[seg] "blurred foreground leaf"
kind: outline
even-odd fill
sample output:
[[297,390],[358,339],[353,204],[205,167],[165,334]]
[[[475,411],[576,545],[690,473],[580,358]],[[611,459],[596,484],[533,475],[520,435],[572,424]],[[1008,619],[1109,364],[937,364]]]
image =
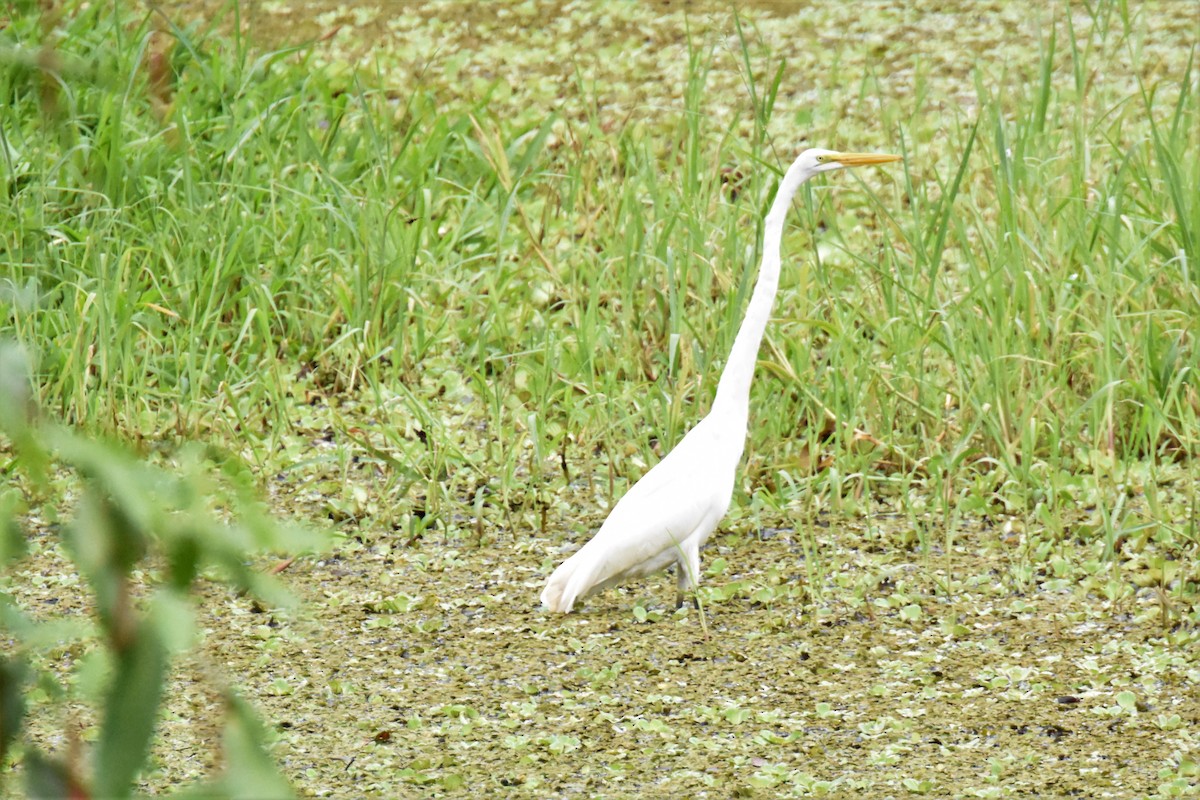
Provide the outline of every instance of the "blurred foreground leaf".
[[107,700],[97,755],[94,789],[98,797],[122,797],[128,795],[134,779],[149,751],[163,689],[166,666],[166,653],[154,630],[148,623],[142,623],[131,646],[119,654]]
[[[19,742],[27,703],[21,688],[30,678],[55,688],[48,695],[60,702],[93,702],[103,696],[97,745],[90,761],[94,778],[89,788],[78,775],[76,745],[70,745],[66,761],[43,755],[33,744],[24,743],[22,759],[27,792],[32,797],[129,797],[152,746],[171,657],[194,642],[195,624],[190,591],[203,569],[277,607],[293,605],[293,598],[277,578],[253,567],[252,555],[265,550],[304,552],[324,547],[325,538],[304,528],[275,521],[258,500],[249,473],[227,457],[215,464],[208,449],[184,446],[169,469],[142,461],[121,444],[90,439],[61,425],[40,421],[28,410],[28,368],[23,349],[0,343],[0,434],[8,435],[18,480],[0,496],[0,563],[20,561],[26,550],[20,519],[32,504],[63,506],[62,494],[67,486],[80,489],[74,515],[57,527],[68,555],[94,596],[98,628],[63,619],[40,620],[26,612],[11,596],[0,594],[0,630],[17,644],[16,656],[0,661],[0,764]],[[244,701],[229,699],[224,737],[226,775],[214,786],[217,795],[242,798],[290,797],[294,795],[267,755],[263,730]],[[90,647],[98,633],[103,649],[75,662],[68,677],[29,668],[27,655],[79,641]],[[112,664],[84,678],[88,664]],[[45,479],[55,469],[55,485]]]

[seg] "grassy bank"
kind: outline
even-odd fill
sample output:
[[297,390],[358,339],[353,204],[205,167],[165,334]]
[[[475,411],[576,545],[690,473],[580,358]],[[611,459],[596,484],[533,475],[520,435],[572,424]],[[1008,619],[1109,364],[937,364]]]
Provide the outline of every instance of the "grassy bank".
[[[596,119],[555,115],[514,126],[481,100],[439,106],[434,87],[387,92],[312,69],[306,53],[252,54],[227,40],[194,38],[152,16],[116,23],[95,7],[77,18],[58,47],[66,78],[10,67],[5,120],[9,203],[3,220],[9,333],[36,354],[40,405],[68,421],[153,442],[201,436],[272,468],[304,405],[348,398],[408,421],[375,441],[437,491],[461,501],[473,486],[494,492],[564,478],[547,466],[561,455],[580,472],[641,472],[606,461],[653,460],[707,405],[753,278],[760,216],[777,174],[801,141],[902,150],[906,168],[821,184],[801,203],[786,247],[791,260],[755,392],[756,423],[744,489],[795,500],[782,476],[819,498],[845,494],[834,473],[886,493],[914,479],[940,497],[964,483],[983,486],[1010,507],[1055,511],[1072,475],[1106,476],[1117,463],[1173,463],[1196,449],[1195,321],[1200,295],[1192,274],[1200,238],[1193,68],[1156,83],[1110,90],[1095,77],[1108,51],[1128,47],[1144,20],[1114,21],[1082,43],[1070,26],[1033,45],[1026,84],[994,85],[980,67],[977,103],[930,114],[877,94],[881,124],[802,130],[794,142],[768,136],[785,73],[765,73],[738,104],[756,135],[740,137],[713,119],[704,85],[712,53],[696,42],[678,110],[610,132]],[[46,37],[32,17],[13,21],[21,59]],[[445,471],[473,473],[462,485],[434,486]],[[832,472],[812,468],[822,456],[837,464]]]

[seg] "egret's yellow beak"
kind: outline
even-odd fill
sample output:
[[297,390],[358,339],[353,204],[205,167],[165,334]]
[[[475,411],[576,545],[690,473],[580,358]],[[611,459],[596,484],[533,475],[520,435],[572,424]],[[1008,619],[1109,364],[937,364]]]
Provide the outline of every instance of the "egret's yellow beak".
[[902,156],[891,154],[853,153],[837,153],[828,157],[829,159],[836,161],[848,167],[853,167],[886,163],[902,160]]

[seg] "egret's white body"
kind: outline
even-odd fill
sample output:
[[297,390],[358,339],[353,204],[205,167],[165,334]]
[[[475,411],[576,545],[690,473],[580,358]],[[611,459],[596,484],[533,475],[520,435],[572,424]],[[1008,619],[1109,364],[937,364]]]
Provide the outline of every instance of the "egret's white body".
[[644,475],[618,502],[595,536],[554,571],[541,595],[542,603],[553,612],[569,613],[580,599],[631,579],[651,575],[674,563],[677,567],[679,598],[698,585],[700,550],[729,508],[747,431],[750,386],[760,344],[777,291],[780,269],[780,246],[785,216],[797,188],[819,172],[899,160],[899,156],[849,153],[812,149],[803,152],[786,172],[765,220],[762,263],[752,296],[720,381],[712,409],[661,462]]

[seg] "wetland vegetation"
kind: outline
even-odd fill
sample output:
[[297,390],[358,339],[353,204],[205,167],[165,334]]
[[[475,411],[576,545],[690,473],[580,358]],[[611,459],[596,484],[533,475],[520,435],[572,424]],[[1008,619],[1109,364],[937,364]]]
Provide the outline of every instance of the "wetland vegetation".
[[[287,2],[142,5],[18,0],[0,21],[0,403],[3,533],[0,537],[0,788],[30,798],[85,787],[97,796],[190,790],[220,796],[762,797],[828,795],[1171,797],[1200,795],[1200,533],[1197,494],[1200,213],[1200,25],[1191,2],[995,3],[724,4],[529,2],[496,5]],[[806,186],[786,233],[781,291],[760,354],[747,449],[731,510],[702,555],[701,614],[672,608],[674,580],[660,576],[589,598],[577,614],[550,616],[536,602],[549,570],[593,531],[613,503],[707,408],[755,276],[762,216],[781,170],[805,146],[903,153],[905,162]]]

